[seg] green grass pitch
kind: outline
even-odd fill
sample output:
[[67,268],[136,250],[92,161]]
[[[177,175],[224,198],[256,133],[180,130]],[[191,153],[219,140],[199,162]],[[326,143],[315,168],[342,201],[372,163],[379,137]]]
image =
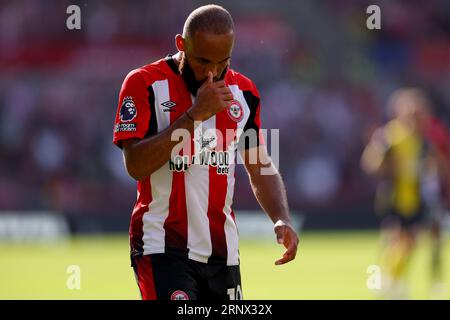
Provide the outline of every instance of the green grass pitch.
[[[274,261],[281,256],[284,249],[273,241],[261,241],[241,240],[240,246],[241,262],[242,286],[245,299],[377,299],[376,291],[369,290],[365,285],[368,278],[367,266],[377,264],[378,244],[378,234],[374,232],[302,232],[297,259],[283,266],[275,266]],[[0,242],[0,299],[139,299],[140,297],[129,261],[127,235],[115,235],[113,236],[91,236],[75,237],[62,243],[49,245],[37,244],[17,244]],[[411,265],[409,275],[412,299],[424,299],[428,298],[429,274],[429,242],[425,237],[416,252]],[[81,274],[80,289],[69,290],[66,285],[69,276],[66,269],[72,264],[80,267]],[[444,255],[444,280],[450,280],[450,242],[447,238]]]

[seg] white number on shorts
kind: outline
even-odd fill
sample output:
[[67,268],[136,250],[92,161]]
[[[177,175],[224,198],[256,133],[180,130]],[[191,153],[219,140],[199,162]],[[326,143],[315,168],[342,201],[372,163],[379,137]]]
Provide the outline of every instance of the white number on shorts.
[[242,300],[242,291],[240,285],[237,285],[237,288],[229,288],[227,291],[228,295],[229,295],[230,300]]

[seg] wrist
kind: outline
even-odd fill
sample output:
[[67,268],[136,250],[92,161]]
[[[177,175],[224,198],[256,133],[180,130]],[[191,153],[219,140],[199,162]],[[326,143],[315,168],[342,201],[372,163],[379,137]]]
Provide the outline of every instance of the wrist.
[[193,122],[197,121],[191,116],[189,112],[191,110],[187,110],[185,114],[187,115],[185,116]]
[[186,111],[186,115],[189,119],[193,121],[193,122],[202,121],[201,116],[198,115],[196,111],[195,113],[195,109],[191,108]]
[[282,226],[287,225],[292,226],[292,223],[290,219],[278,219],[274,224],[274,228],[279,227],[277,226]]

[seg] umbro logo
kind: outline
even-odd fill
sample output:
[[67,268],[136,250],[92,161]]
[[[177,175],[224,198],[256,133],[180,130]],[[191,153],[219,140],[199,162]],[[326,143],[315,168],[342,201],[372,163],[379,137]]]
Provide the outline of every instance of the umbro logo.
[[175,112],[175,110],[173,109],[171,109],[177,105],[175,102],[168,100],[168,101],[161,103],[162,104],[160,105],[164,107],[163,112]]

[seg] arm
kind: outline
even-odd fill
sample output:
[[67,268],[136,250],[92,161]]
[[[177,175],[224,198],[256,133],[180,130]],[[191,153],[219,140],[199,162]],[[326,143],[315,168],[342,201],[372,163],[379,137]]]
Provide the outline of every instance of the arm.
[[[294,259],[296,255],[299,238],[291,222],[288,205],[285,187],[282,178],[274,166],[269,156],[265,145],[261,145],[257,147],[243,151],[241,155],[250,180],[251,185],[256,198],[263,209],[274,223],[274,229],[277,238],[277,242],[284,245],[287,250],[283,253],[283,257],[275,262],[276,265],[284,264]],[[258,152],[258,160],[253,165],[249,160],[249,152]],[[265,174],[261,174],[263,168],[271,171],[271,175]]]
[[382,127],[375,130],[375,131],[366,147],[365,147],[360,160],[361,167],[367,175],[382,176],[387,173],[389,167],[388,160],[389,145],[385,138],[383,129]]
[[178,129],[185,129],[190,131],[194,127],[194,123],[185,113],[172,124],[172,125],[156,135],[141,140],[136,138],[129,139],[122,141],[124,161],[127,170],[130,176],[137,180],[141,180],[150,175],[157,170],[170,159],[172,150],[181,141],[177,140],[173,142],[171,138],[173,132]]
[[361,167],[367,174],[372,175],[379,173],[382,169],[385,158],[386,150],[386,145],[384,137],[383,129],[379,127],[373,134],[369,142],[366,147],[365,147],[361,157]]

